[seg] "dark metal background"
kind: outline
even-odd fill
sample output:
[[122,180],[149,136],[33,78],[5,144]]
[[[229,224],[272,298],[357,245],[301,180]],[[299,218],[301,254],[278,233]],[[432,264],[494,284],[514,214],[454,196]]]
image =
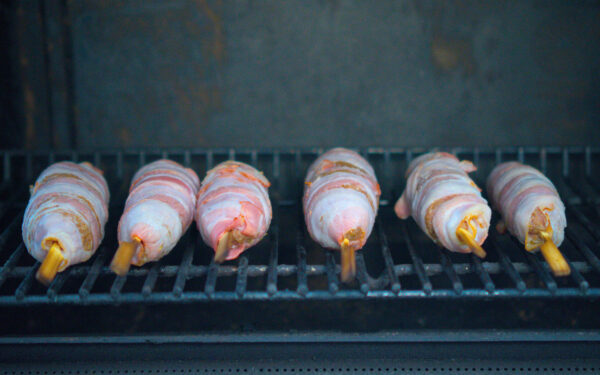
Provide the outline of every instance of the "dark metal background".
[[600,138],[600,2],[594,1],[382,1],[297,0],[293,1],[127,0],[64,1],[43,0],[8,0],[0,4],[6,32],[0,39],[5,59],[0,66],[6,78],[2,88],[4,127],[17,137],[3,138],[0,145],[33,148],[67,148],[153,146],[226,147],[305,146],[512,145],[587,144]]

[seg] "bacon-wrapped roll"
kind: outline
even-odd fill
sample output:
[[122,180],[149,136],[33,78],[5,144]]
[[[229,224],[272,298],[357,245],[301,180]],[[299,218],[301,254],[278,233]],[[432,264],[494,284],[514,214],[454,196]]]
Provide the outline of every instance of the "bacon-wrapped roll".
[[193,219],[196,202],[196,197],[199,187],[199,178],[193,170],[184,167],[174,161],[162,159],[151,163],[138,170],[133,178],[123,214],[119,222],[118,231],[119,247],[112,261],[111,268],[117,274],[122,275],[127,272],[131,264],[140,266],[150,261],[156,261],[171,251],[188,228]]
[[564,238],[564,229],[566,225],[565,207],[551,181],[535,168],[516,162],[507,162],[496,166],[489,176],[487,182],[487,191],[494,207],[500,211],[504,222],[499,227],[500,231],[504,231],[504,226],[522,243],[527,251],[533,251],[539,248],[556,276],[569,275],[571,269],[558,249]]
[[225,161],[208,172],[202,183],[198,196],[196,212],[196,222],[204,242],[215,250],[214,260],[218,262],[235,259],[244,251],[259,242],[267,232],[272,218],[272,210],[267,189],[270,184],[263,174],[251,166],[240,162],[232,161]]
[[53,280],[57,273],[72,265],[83,262],[90,258],[98,247],[104,235],[104,229],[108,216],[109,190],[101,171],[87,162],[78,164],[71,162],[59,162],[50,166],[43,171],[32,188],[32,194],[25,212],[22,227],[23,241],[30,254],[42,263],[36,276],[41,282],[48,284]]
[[341,277],[343,281],[350,281],[356,273],[355,252],[363,247],[372,230],[379,204],[379,199],[381,192],[373,169],[369,163],[356,152],[342,148],[334,148],[323,154],[311,165],[306,176],[303,200],[304,215],[309,234],[318,243],[325,248],[341,250],[342,273]]
[[433,241],[452,251],[465,253],[472,252],[480,257],[485,257],[486,253],[481,246],[488,234],[491,215],[491,210],[486,201],[481,195],[480,190],[467,173],[475,171],[476,167],[469,161],[459,161],[454,155],[441,152],[424,154],[412,161],[406,173],[408,177],[405,191],[395,205],[395,212],[401,219],[405,219],[412,215],[419,226]]

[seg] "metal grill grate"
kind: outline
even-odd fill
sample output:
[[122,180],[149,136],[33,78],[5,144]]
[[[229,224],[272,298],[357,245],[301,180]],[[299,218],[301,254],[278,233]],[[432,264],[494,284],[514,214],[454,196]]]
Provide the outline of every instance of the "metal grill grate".
[[[540,255],[526,253],[515,240],[492,231],[484,246],[489,256],[482,260],[470,255],[452,253],[436,247],[411,221],[401,221],[393,214],[393,203],[402,191],[407,163],[425,149],[391,149],[371,148],[360,151],[373,164],[382,188],[381,208],[374,230],[363,251],[357,253],[357,280],[347,285],[339,282],[339,254],[322,250],[308,237],[302,216],[300,201],[306,169],[322,149],[287,150],[182,149],[170,150],[113,150],[90,152],[29,153],[22,151],[2,151],[0,171],[0,305],[52,304],[96,304],[230,300],[426,298],[483,298],[564,297],[587,298],[600,296],[600,179],[600,148],[583,147],[567,148],[508,147],[497,149],[473,149],[457,148],[449,150],[461,158],[471,159],[480,169],[471,176],[482,187],[491,168],[500,161],[519,159],[546,172],[559,190],[567,207],[568,226],[565,241],[561,247],[573,271],[569,277],[554,278]],[[130,178],[141,165],[165,156],[195,169],[200,176],[217,163],[227,159],[235,159],[249,163],[262,170],[272,183],[270,193],[273,205],[273,221],[267,238],[236,260],[219,265],[212,262],[212,251],[203,243],[194,225],[173,251],[161,261],[139,268],[133,267],[126,276],[116,277],[107,267],[116,246],[116,226],[125,201]],[[102,168],[111,188],[111,210],[105,238],[97,253],[86,263],[67,269],[46,289],[34,277],[39,265],[27,253],[21,240],[20,224],[28,196],[28,187],[48,164],[59,160],[90,161]]]

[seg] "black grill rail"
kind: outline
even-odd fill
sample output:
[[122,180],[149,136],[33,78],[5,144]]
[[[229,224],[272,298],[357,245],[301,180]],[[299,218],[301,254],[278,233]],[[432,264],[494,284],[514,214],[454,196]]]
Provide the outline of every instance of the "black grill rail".
[[[411,220],[401,221],[393,214],[393,204],[403,190],[404,172],[411,159],[429,150],[372,148],[359,150],[374,166],[382,189],[381,205],[377,221],[365,248],[357,256],[357,278],[352,284],[344,284],[339,281],[339,253],[323,250],[311,240],[306,231],[300,205],[304,175],[309,165],[324,149],[280,150],[253,149],[249,150],[223,149],[112,150],[89,152],[70,152],[30,153],[22,151],[0,151],[2,162],[0,171],[0,305],[60,304],[171,303],[218,300],[291,300],[314,299],[454,298],[592,298],[600,295],[600,148],[592,147],[509,147],[493,149],[464,148],[446,149],[461,158],[472,160],[480,168],[472,176],[482,188],[492,167],[501,161],[518,160],[533,165],[547,174],[558,188],[567,207],[568,226],[565,241],[561,247],[572,269],[570,277],[554,278],[541,255],[526,253],[518,242],[507,235],[500,235],[492,228],[484,247],[489,254],[483,261],[472,255],[451,253],[434,245]],[[110,273],[108,264],[117,247],[116,226],[125,201],[130,178],[140,166],[159,158],[170,158],[195,169],[201,177],[215,164],[227,159],[234,159],[249,163],[262,170],[272,183],[270,190],[274,214],[268,236],[238,259],[218,266],[212,260],[212,250],[204,245],[194,225],[171,253],[160,261],[140,268],[134,267],[122,278]],[[20,225],[28,197],[28,187],[46,166],[58,160],[90,161],[104,170],[111,189],[110,217],[105,238],[97,252],[88,262],[69,268],[58,276],[47,289],[34,278],[39,265],[28,254],[21,240]]]

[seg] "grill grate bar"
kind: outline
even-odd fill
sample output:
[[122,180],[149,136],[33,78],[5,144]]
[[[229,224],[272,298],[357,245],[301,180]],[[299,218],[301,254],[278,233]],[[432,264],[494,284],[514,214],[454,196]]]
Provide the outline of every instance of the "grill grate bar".
[[[472,157],[473,157],[472,161],[475,166],[479,165],[480,157],[480,152],[478,147],[476,147],[473,149],[473,153]],[[480,173],[479,170],[474,170],[476,171],[472,172],[475,176],[479,176]]]
[[370,288],[369,283],[369,278],[367,272],[363,251],[358,251],[355,253],[356,259],[356,277],[359,283],[360,288],[361,292],[367,294]]
[[394,197],[391,181],[392,181],[391,170],[392,172],[391,163],[391,156],[389,150],[385,150],[383,154],[383,165],[384,169],[383,176],[383,182],[385,183],[385,187],[382,188],[382,198],[386,198],[392,200]]
[[557,289],[557,285],[555,281],[550,274],[542,264],[540,260],[538,259],[536,255],[528,251],[525,251],[528,260],[532,265],[538,276],[543,282],[550,291],[551,293],[555,293]]
[[275,152],[272,159],[273,165],[272,171],[273,177],[272,187],[273,192],[272,201],[272,220],[270,229],[272,245],[270,249],[268,266],[267,285],[267,292],[270,296],[277,292],[277,270],[279,251],[279,236],[280,202],[281,193],[279,180],[280,172],[280,157],[279,152]]
[[185,150],[184,155],[184,163],[183,163],[186,168],[189,168],[191,165],[191,153],[189,150]]
[[[306,250],[304,246],[304,217],[301,204],[298,204],[296,243],[297,263],[297,292],[304,297],[308,291],[307,281],[306,258]],[[302,190],[301,186],[304,186],[300,170],[301,170],[302,152],[298,151],[294,153],[294,162],[295,166],[294,170],[296,185],[295,183],[296,195],[299,198],[302,194]]]
[[[308,292],[306,296],[301,295],[296,291],[282,290],[272,296],[262,291],[247,291],[241,300],[248,301],[263,301],[268,299],[276,301],[310,299],[320,300],[370,299],[397,299],[398,295],[388,290],[372,290],[367,295],[358,290],[339,290],[334,296],[328,291],[317,290]],[[234,292],[220,291],[210,296],[203,292],[189,291],[185,293],[185,300],[174,296],[172,292],[156,292],[147,297],[139,293],[123,293],[118,303],[152,303],[205,302],[209,300],[222,301],[228,301],[241,299]],[[582,295],[579,288],[559,288],[555,293],[551,293],[545,288],[530,288],[523,292],[513,289],[495,290],[493,297],[502,299],[511,298],[565,298]],[[400,297],[408,299],[432,298],[437,299],[455,299],[457,296],[454,290],[439,289],[427,294],[422,290],[403,290]],[[48,304],[48,298],[44,295],[26,295],[22,300],[17,300],[15,296],[1,295],[0,304],[5,305],[31,305]],[[115,304],[114,300],[110,294],[100,293],[94,293],[89,296],[85,303],[94,305]],[[465,289],[460,296],[463,299],[490,299],[490,294],[482,289]],[[80,299],[72,294],[58,295],[55,304],[80,304]],[[600,298],[600,291],[597,287],[589,290],[585,296],[589,298]]]
[[328,282],[328,288],[331,294],[336,294],[339,289],[339,283],[336,272],[336,264],[334,255],[332,251],[326,251],[326,270]]
[[569,160],[569,153],[567,148],[564,148],[562,151],[562,164],[563,168],[562,169],[562,173],[563,177],[565,177],[569,176],[570,161]]
[[63,272],[58,274],[52,282],[49,287],[46,294],[51,301],[56,301],[58,294],[65,283],[70,276],[72,272],[73,268],[69,268]]
[[214,260],[214,255],[208,268],[207,276],[204,290],[206,294],[211,298],[215,292],[216,283],[219,270],[219,266]]
[[[596,215],[600,216],[600,206],[595,202],[598,202],[597,198],[590,194],[587,194],[583,189],[583,184],[580,182],[588,180],[588,178],[581,179],[579,183],[575,182],[570,176],[562,178],[566,184],[575,194],[577,196],[590,207],[595,211]],[[596,225],[596,229],[598,229]]]
[[515,268],[515,267],[498,242],[497,238],[494,236],[490,236],[492,245],[494,249],[495,249],[499,256],[500,263],[504,268],[509,277],[511,278],[514,283],[516,287],[520,292],[524,292],[526,288],[526,284],[525,283]]
[[394,293],[398,293],[401,289],[401,286],[399,282],[398,277],[395,271],[392,256],[389,247],[387,238],[381,220],[377,218],[377,231],[381,245],[382,253],[384,260],[387,273],[389,279],[391,284],[391,289]]
[[524,163],[524,148],[522,147],[518,147],[517,152],[517,159],[520,163]]
[[4,284],[9,274],[15,266],[23,254],[25,249],[24,243],[21,243],[11,255],[5,263],[0,271],[0,288]]
[[[600,270],[600,262],[596,256],[589,250],[577,236],[572,235],[572,230],[566,227],[565,231],[566,237],[572,241],[594,267]],[[598,205],[593,203],[593,199],[589,199],[586,194],[584,194],[577,183],[573,181],[570,176],[562,178],[575,194],[579,195],[582,200],[593,206],[597,214],[600,216],[600,211]],[[578,271],[571,266],[572,264],[566,255],[562,254],[571,268],[571,276],[581,289],[582,293],[586,293],[589,288],[589,284]],[[592,227],[597,228],[584,214],[572,205],[567,204],[567,208],[575,213],[575,215],[583,225],[587,227],[593,235],[597,232],[589,228]],[[588,161],[586,156],[586,176],[588,172],[587,165]],[[562,158],[568,160],[568,154]],[[568,169],[562,171],[568,173]]]
[[160,262],[155,262],[151,267],[146,278],[142,287],[142,293],[145,297],[149,296],[152,292],[157,281],[158,277]]
[[174,296],[180,297],[184,290],[189,268],[193,260],[194,248],[194,242],[191,238],[190,232],[189,231],[185,238],[186,248],[180,265],[178,268],[176,280],[174,284],[173,290]]
[[543,174],[547,174],[547,153],[546,148],[542,147],[540,150],[539,154],[540,164],[540,170],[541,170]]
[[22,281],[18,287],[15,292],[15,297],[18,301],[22,300],[30,289],[40,264],[38,261],[34,266],[30,268],[30,270],[26,276]]
[[[566,186],[574,192],[576,196],[577,196],[585,203],[593,206],[595,201],[594,197],[590,195],[585,193],[582,188],[581,181],[578,183],[574,181],[572,177],[568,176],[562,178]],[[583,181],[587,179],[582,179]]]
[[116,174],[118,179],[121,180],[123,179],[123,153],[122,151],[118,151],[116,154],[117,161],[116,166]]
[[[269,259],[268,269],[267,284],[267,291],[271,296],[277,292],[277,270],[278,260],[279,238],[279,228],[276,220],[271,226],[271,231],[272,245],[270,250]],[[276,215],[274,211],[274,219]],[[276,204],[275,207],[279,207]]]
[[298,234],[296,249],[297,251],[297,264],[298,262],[297,271],[297,290],[299,294],[304,295],[308,292],[307,279],[306,251],[302,243],[302,238],[301,234]]
[[424,268],[422,259],[418,256],[411,241],[411,237],[408,230],[406,221],[403,221],[401,225],[402,225],[402,232],[414,266],[414,268],[421,283],[423,290],[426,294],[430,294],[432,291],[432,285],[430,280],[426,273]]
[[581,291],[581,292],[585,294],[589,289],[589,283],[573,265],[569,258],[564,254],[563,255],[564,257],[571,270],[571,274],[570,275],[573,280],[577,283]]
[[571,204],[566,201],[565,200],[565,204],[567,208],[567,212],[572,213],[575,218],[582,224],[595,239],[598,242],[600,242],[600,229],[597,225],[584,215],[582,211],[578,208]]
[[246,290],[247,286],[248,264],[248,257],[247,253],[243,253],[239,258],[238,265],[238,271],[235,291],[238,296],[242,298]]
[[108,249],[106,246],[102,246],[99,250],[95,260],[90,268],[88,273],[81,285],[78,292],[81,299],[85,300],[89,296],[90,292],[94,285],[96,280],[100,274],[100,270],[104,262],[105,257],[108,253]]
[[485,289],[490,293],[494,293],[495,286],[489,274],[486,269],[482,265],[481,259],[475,255],[471,253],[471,258],[473,263],[475,267],[475,270],[481,281]]
[[[532,156],[539,155],[541,148],[545,149],[548,155],[557,156],[563,156],[565,149],[570,156],[581,156],[584,160],[586,152],[591,153],[592,158],[597,157],[600,152],[600,146],[502,146],[498,147],[492,146],[477,147],[481,155],[494,157],[498,153],[511,155],[511,160],[516,158],[519,148],[522,148],[525,155]],[[125,156],[138,156],[140,152],[159,155],[165,152],[171,155],[183,155],[187,149],[194,155],[205,155],[210,152],[217,155],[228,156],[230,148],[217,147],[211,148],[198,147],[194,148],[168,147],[133,147],[125,149],[115,148],[93,149],[86,149],[75,151],[79,155],[92,155],[96,153],[115,156],[119,151]],[[387,152],[394,156],[404,157],[408,154],[417,155],[431,151],[445,151],[461,155],[473,153],[474,147],[446,147],[442,146],[436,147],[417,147],[383,147],[353,148],[363,153],[366,152],[371,155],[382,155]],[[266,147],[262,148],[250,147],[233,148],[237,154],[250,155],[254,150],[259,155],[272,156],[276,151],[281,154],[292,155],[299,152],[307,155],[316,156],[324,152],[324,147],[301,147],[297,148],[283,147]],[[68,158],[72,158],[73,150],[44,150],[6,149],[0,151],[3,158],[5,154],[10,155],[11,165],[14,159],[22,158],[28,155],[36,157],[48,157],[51,151],[56,155],[60,155]]]
[[442,266],[444,270],[451,282],[453,288],[457,295],[461,294],[463,290],[463,285],[454,268],[451,261],[443,248],[437,247],[438,252],[440,257]]
[[[178,272],[178,266],[170,265],[162,265],[159,261],[147,267],[137,268],[130,271],[128,275],[132,277],[148,276],[152,271],[154,264],[158,264],[157,275],[161,277],[171,278],[176,276]],[[416,275],[414,264],[400,264],[394,266],[395,272],[399,277]],[[454,263],[453,268],[457,275],[466,275],[476,272],[475,267],[472,263]],[[248,264],[248,277],[262,277],[268,274],[268,267],[264,265],[256,265]],[[238,275],[238,265],[220,265],[217,272],[219,277],[230,277]],[[439,275],[446,272],[440,263],[423,263],[424,269],[427,275],[432,276]],[[277,276],[294,276],[297,272],[297,265],[279,264],[276,269]],[[206,275],[209,267],[202,265],[191,265],[188,271],[188,279],[201,277]],[[307,276],[316,276],[327,275],[328,269],[327,265],[316,264],[307,266]],[[486,272],[493,275],[505,273],[505,269],[497,262],[483,262],[482,266]],[[8,274],[8,278],[22,278],[29,272],[30,266],[15,266]],[[386,276],[375,279],[369,276],[369,284],[371,289],[389,286],[389,281]],[[513,266],[518,274],[534,272],[533,266],[525,262],[513,262]],[[582,273],[590,273],[593,269],[587,261],[572,261],[572,266]],[[72,268],[71,277],[87,276],[92,267],[86,266]],[[101,267],[99,275],[105,277],[115,275],[108,267]],[[338,273],[339,267],[335,262],[335,254],[333,271]],[[326,255],[327,250],[323,250]]]
[[94,152],[93,157],[95,167],[96,166],[100,166],[101,164],[101,154],[98,152]]
[[116,276],[110,290],[110,293],[114,300],[118,302],[121,297],[121,291],[127,279],[127,275],[122,275],[124,276]]
[[206,170],[207,172],[213,168],[214,162],[214,158],[213,153],[212,151],[208,151],[206,155]]
[[596,271],[600,273],[600,260],[591,250],[588,245],[584,243],[577,234],[575,234],[571,228],[567,227],[565,230],[566,237],[574,243],[576,248],[581,252],[588,261],[596,270]]

